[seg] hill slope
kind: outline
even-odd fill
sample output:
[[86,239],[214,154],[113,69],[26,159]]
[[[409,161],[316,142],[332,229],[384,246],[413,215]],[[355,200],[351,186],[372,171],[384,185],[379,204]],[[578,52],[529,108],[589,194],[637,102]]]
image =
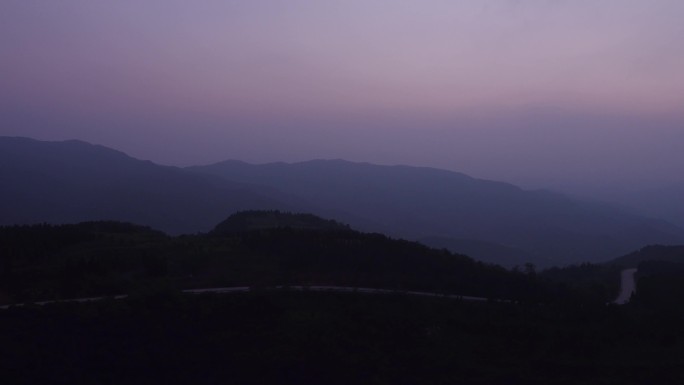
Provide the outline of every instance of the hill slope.
[[316,227],[267,226],[235,232],[224,232],[225,224],[236,222],[261,222],[264,217],[272,217],[273,212],[249,212],[236,214],[219,225],[211,233],[171,237],[144,227],[115,222],[90,222],[73,225],[0,226],[0,302],[17,302],[134,293],[139,290],[155,286],[180,289],[236,286],[324,285],[422,291],[525,300],[555,300],[564,294],[530,275],[475,261],[469,257],[429,248],[419,243],[392,239],[380,234],[365,234],[310,215],[280,213],[281,222],[300,223],[303,216],[309,224],[316,222]]
[[[208,230],[227,215],[238,211],[260,209],[309,212],[338,220],[365,231],[375,231],[410,239],[433,238],[458,239],[457,244],[475,246],[468,250],[472,256],[509,265],[529,261],[546,266],[553,264],[592,260],[605,260],[651,244],[684,244],[684,231],[662,221],[652,220],[606,205],[579,201],[547,191],[525,191],[509,184],[476,179],[462,174],[436,169],[401,166],[381,166],[340,161],[313,161],[294,164],[277,163],[257,166],[235,161],[186,169],[162,166],[132,158],[118,151],[77,141],[57,142],[42,142],[24,138],[0,138],[0,224],[64,223],[94,220],[115,220],[135,222],[172,233],[188,233]],[[510,250],[516,250],[513,263],[506,263]],[[493,243],[504,247],[482,247]]]
[[310,214],[302,214],[286,213],[278,211],[255,211],[251,210],[236,213],[217,225],[211,233],[215,235],[239,233],[256,230],[285,228],[303,230],[335,231],[344,230],[349,230],[349,227],[332,220],[326,220]]
[[490,242],[468,239],[459,239],[439,237],[418,238],[418,241],[431,247],[453,250],[473,257],[484,262],[496,264],[509,268],[525,266],[525,264],[535,262],[539,265],[548,265],[552,263],[552,260],[544,260],[536,256],[536,258],[525,251]]
[[22,138],[0,137],[0,199],[0,225],[39,223],[65,223],[92,220],[119,220],[139,223],[173,233],[205,231],[232,212],[248,209],[291,209],[292,205],[272,197],[277,193],[226,181],[220,178],[190,173],[178,168],[162,166],[146,161],[137,160],[115,150],[78,141],[45,142]]
[[684,231],[663,221],[648,219],[608,205],[574,200],[563,195],[545,191],[526,191],[510,184],[476,179],[463,174],[436,169],[402,166],[383,166],[334,160],[330,161],[318,160],[292,164],[280,163],[253,165],[237,161],[229,161],[207,166],[188,168],[194,172],[221,176],[232,181],[266,185],[301,197],[315,206],[327,208],[328,212],[309,211],[326,215],[335,212],[335,217],[356,227],[414,239],[429,237],[440,237],[491,242],[524,251],[537,263],[546,264],[549,259],[557,263],[607,259],[651,243],[673,244],[684,240]]
[[643,213],[665,219],[681,227],[684,227],[684,181],[666,186],[642,191],[629,193],[620,198],[622,203],[638,209]]
[[640,249],[636,251],[610,261],[611,264],[627,267],[637,267],[641,262],[650,261],[662,261],[678,263],[684,263],[684,246],[672,246],[652,245]]

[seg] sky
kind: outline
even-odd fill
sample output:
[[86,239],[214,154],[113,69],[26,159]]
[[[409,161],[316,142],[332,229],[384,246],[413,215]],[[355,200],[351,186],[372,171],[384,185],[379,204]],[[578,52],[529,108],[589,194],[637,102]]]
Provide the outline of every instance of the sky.
[[331,158],[387,164],[406,164],[444,168],[484,178],[508,181],[531,187],[550,187],[580,192],[603,188],[634,188],[683,180],[684,152],[684,2],[678,0],[304,0],[3,0],[0,4],[0,135],[25,136],[46,140],[79,139],[116,148],[136,157],[174,165],[206,164],[231,158],[256,163]]

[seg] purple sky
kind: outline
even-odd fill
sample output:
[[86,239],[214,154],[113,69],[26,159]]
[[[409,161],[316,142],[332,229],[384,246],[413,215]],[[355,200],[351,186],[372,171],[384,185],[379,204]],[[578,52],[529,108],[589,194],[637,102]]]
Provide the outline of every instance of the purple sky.
[[256,162],[337,158],[378,163],[428,165],[465,172],[475,176],[533,185],[575,188],[582,184],[664,183],[683,179],[684,150],[684,2],[680,0],[248,0],[146,0],[3,0],[0,4],[0,135],[17,135],[45,139],[80,139],[114,147],[137,157],[178,165],[209,163],[230,158]]

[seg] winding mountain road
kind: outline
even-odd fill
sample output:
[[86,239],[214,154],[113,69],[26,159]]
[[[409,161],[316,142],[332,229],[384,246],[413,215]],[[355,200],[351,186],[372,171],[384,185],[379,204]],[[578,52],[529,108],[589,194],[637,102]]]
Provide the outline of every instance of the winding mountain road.
[[634,268],[630,268],[621,271],[621,286],[619,295],[613,303],[620,305],[623,305],[629,302],[632,294],[636,291],[635,275],[638,269]]
[[[468,301],[489,301],[489,298],[472,296],[468,296],[430,292],[412,291],[404,291],[385,289],[363,288],[335,286],[280,286],[257,288],[244,286],[240,287],[207,288],[183,290],[182,293],[193,294],[204,294],[208,293],[225,294],[244,292],[270,290],[283,290],[306,291],[348,293],[381,294],[398,294],[414,296],[434,297]],[[82,303],[103,300],[108,298],[115,299],[123,299],[128,297],[128,295],[116,295],[118,296],[77,298],[73,299],[42,301],[29,303],[30,304],[43,305],[55,303],[74,302]],[[13,306],[24,306],[28,303],[19,303],[0,306],[0,309],[7,309]],[[509,303],[513,301],[508,300],[491,299],[492,301]]]
[[[182,290],[183,293],[192,294],[204,294],[208,293],[225,294],[256,291],[273,290],[313,291],[320,292],[351,293],[378,294],[398,294],[414,296],[432,297],[468,301],[493,301],[507,303],[515,302],[510,300],[494,299],[483,297],[416,291],[405,291],[386,289],[364,288],[337,286],[278,286],[259,288],[245,286],[235,287],[207,288]],[[612,303],[622,305],[628,303],[633,292],[635,292],[636,285],[634,277],[637,271],[636,267],[630,269],[626,269],[621,272],[621,288],[619,296]],[[59,300],[52,300],[33,302],[27,304],[43,305],[55,303],[74,302],[82,303],[103,300],[108,298],[113,299],[123,299],[128,297],[128,295],[118,295],[114,296],[92,297]],[[19,303],[0,306],[0,310],[9,308],[15,306],[24,306],[28,303]]]

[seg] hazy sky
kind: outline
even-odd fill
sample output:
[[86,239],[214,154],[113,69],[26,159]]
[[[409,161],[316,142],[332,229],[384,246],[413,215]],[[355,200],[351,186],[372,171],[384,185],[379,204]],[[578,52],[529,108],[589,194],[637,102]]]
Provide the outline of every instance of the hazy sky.
[[231,0],[1,0],[0,13],[0,135],[18,135],[44,139],[80,139],[118,148],[136,157],[177,165],[205,163],[231,158],[255,162],[339,158],[388,164],[399,163],[442,167],[484,177],[537,185],[575,186],[580,183],[666,182],[683,178],[684,145],[684,1],[678,0]]

